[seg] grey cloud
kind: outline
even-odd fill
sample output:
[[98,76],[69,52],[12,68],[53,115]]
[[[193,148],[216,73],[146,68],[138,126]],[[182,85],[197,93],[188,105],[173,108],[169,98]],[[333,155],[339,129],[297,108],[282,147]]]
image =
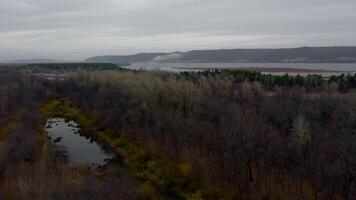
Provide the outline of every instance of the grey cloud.
[[173,51],[206,48],[292,47],[299,46],[356,45],[356,29],[354,25],[356,18],[355,12],[356,4],[355,0],[344,0],[340,1],[330,0],[223,0],[109,0],[102,1],[92,0],[63,0],[59,1],[39,0],[0,0],[0,59],[7,59],[41,57],[46,57],[64,59],[82,59],[89,56],[103,54],[124,54],[135,53],[139,51]]

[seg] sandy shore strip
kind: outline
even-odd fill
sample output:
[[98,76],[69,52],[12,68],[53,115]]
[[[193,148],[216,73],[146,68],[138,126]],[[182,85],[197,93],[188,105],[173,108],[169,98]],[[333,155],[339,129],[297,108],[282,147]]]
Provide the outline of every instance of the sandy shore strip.
[[239,71],[254,71],[268,73],[353,73],[355,72],[349,71],[338,71],[334,70],[316,69],[296,68],[284,68],[256,67],[207,67],[177,67],[173,69],[186,70],[198,71],[213,70],[220,70]]

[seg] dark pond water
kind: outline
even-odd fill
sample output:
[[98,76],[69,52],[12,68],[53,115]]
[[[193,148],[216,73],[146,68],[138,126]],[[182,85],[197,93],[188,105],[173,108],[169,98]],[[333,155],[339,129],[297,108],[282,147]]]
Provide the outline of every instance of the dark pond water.
[[62,118],[51,118],[47,120],[45,128],[51,140],[56,146],[60,147],[64,147],[66,153],[68,157],[68,162],[71,164],[84,164],[89,165],[93,167],[98,167],[106,164],[107,161],[113,159],[113,155],[107,153],[96,143],[79,134],[80,129],[77,123],[73,121],[68,122]]

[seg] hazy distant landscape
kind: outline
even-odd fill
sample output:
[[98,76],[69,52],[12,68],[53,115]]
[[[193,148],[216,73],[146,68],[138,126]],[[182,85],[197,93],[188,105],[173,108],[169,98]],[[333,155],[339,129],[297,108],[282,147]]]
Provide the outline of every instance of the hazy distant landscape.
[[301,47],[303,48],[281,49],[237,49],[215,50],[198,50],[186,52],[162,53],[142,53],[134,55],[124,56],[99,56],[86,59],[87,62],[100,62],[123,63],[127,63],[150,62],[154,61],[158,62],[183,63],[356,63],[356,47]]
[[301,47],[303,48],[283,49],[242,49],[220,50],[209,50],[191,51],[183,53],[178,52],[172,53],[142,53],[134,55],[122,56],[97,56],[84,60],[88,62],[119,63],[126,63],[124,68],[140,70],[158,70],[178,72],[183,71],[210,70],[217,69],[228,69],[232,70],[255,69],[259,71],[270,73],[287,73],[294,74],[321,73],[328,76],[331,74],[352,73],[356,72],[356,47]]
[[190,71],[216,69],[228,69],[235,70],[243,68],[252,68],[250,69],[259,68],[265,69],[272,68],[277,68],[283,70],[288,73],[288,69],[294,68],[295,69],[306,69],[314,70],[318,71],[318,70],[335,72],[342,73],[352,73],[356,71],[356,63],[171,63],[149,62],[145,62],[143,63],[133,63],[129,65],[123,65],[124,68],[140,70],[157,70],[178,72],[181,71]]
[[[142,53],[131,55],[121,55],[99,56],[92,57],[81,61],[76,61],[76,63],[112,63],[129,69],[144,70],[158,70],[178,72],[179,71],[188,71],[222,69],[240,70],[248,68],[266,72],[276,72],[281,73],[286,72],[294,74],[310,72],[331,74],[350,73],[356,72],[356,47],[301,47],[303,48],[279,49],[241,49],[219,50],[198,50],[186,52],[162,53]],[[1,63],[18,64],[72,63],[74,61],[69,61],[46,59],[29,59],[27,60],[16,60],[4,61]]]

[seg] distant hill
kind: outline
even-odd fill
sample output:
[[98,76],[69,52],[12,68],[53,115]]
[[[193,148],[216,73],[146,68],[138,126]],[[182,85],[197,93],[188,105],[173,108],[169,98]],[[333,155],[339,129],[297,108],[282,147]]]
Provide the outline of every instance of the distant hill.
[[187,52],[161,53],[143,53],[134,55],[122,56],[99,56],[87,59],[86,62],[104,62],[123,63],[146,62],[150,61],[165,62],[194,62],[198,63],[225,62],[255,62],[259,63],[264,62],[289,63],[356,63],[356,47],[302,47],[300,48],[267,49],[232,49],[210,50],[196,50]]

